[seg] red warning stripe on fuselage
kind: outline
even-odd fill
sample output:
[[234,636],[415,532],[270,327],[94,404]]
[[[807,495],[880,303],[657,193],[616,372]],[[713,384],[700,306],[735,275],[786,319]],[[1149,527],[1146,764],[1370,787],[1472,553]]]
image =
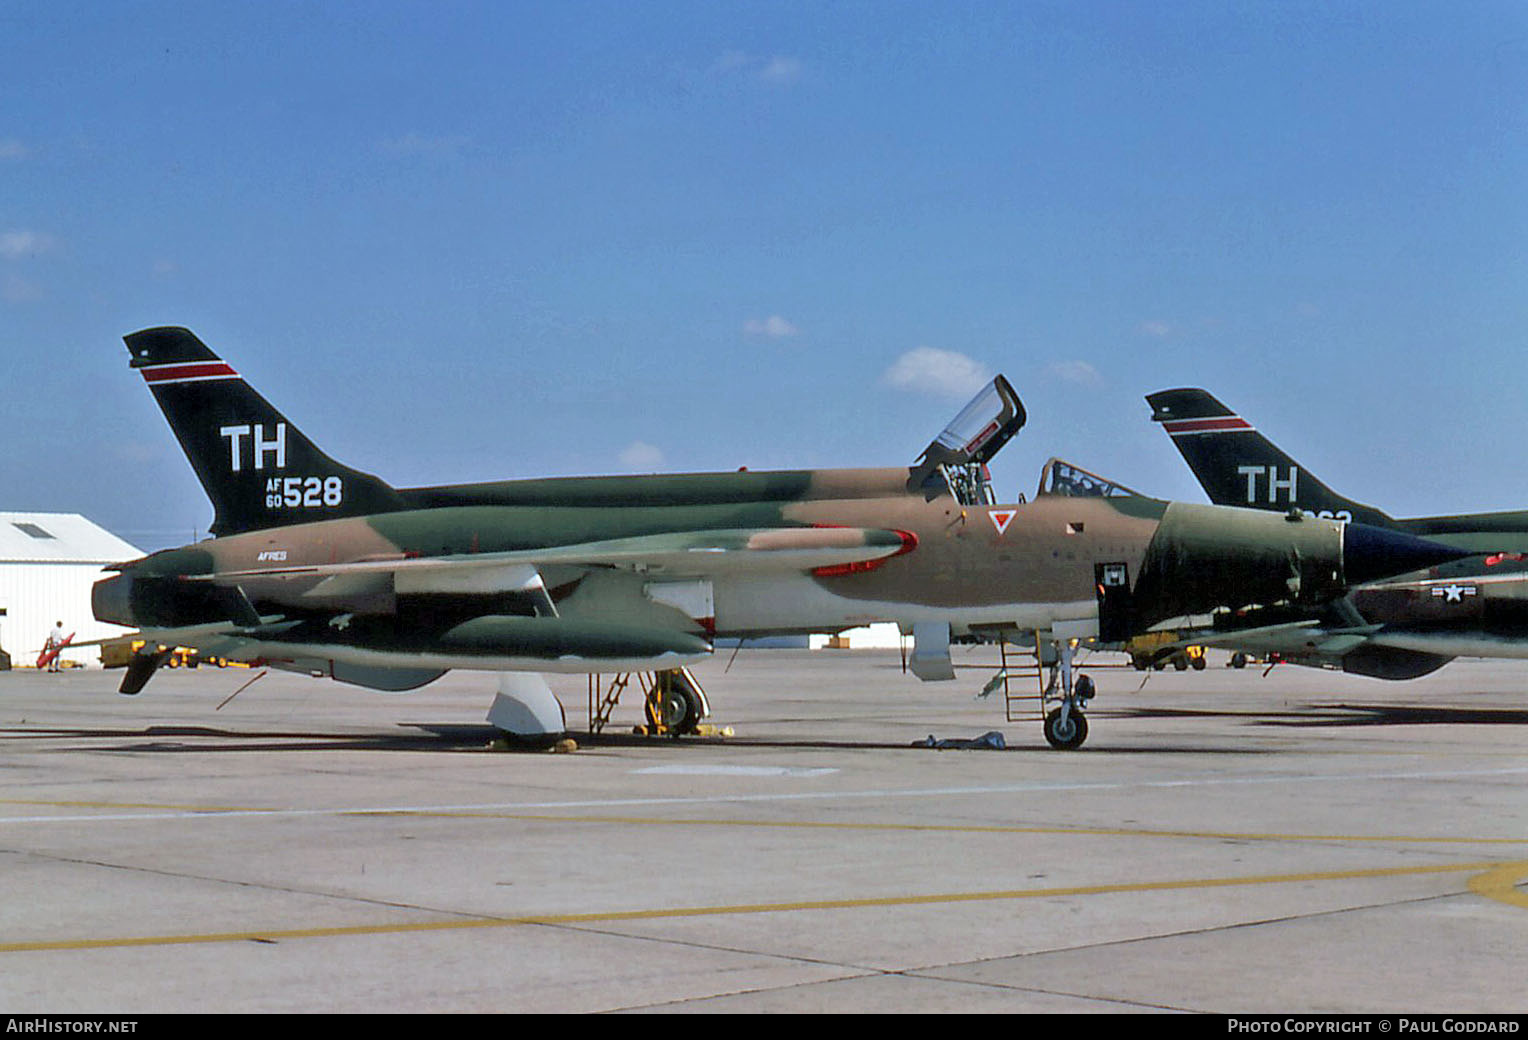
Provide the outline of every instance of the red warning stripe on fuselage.
[[[832,577],[869,572],[878,569],[890,559],[910,552],[917,548],[919,540],[915,533],[902,530],[895,530],[902,543],[898,549],[886,556],[868,560],[840,564],[828,565],[814,568],[809,572],[815,577]],[[814,525],[814,527],[832,527],[837,525]]]
[[145,367],[141,370],[146,383],[152,385],[218,379],[238,378],[238,373],[223,361],[209,361],[207,362],[176,363]]
[[1189,434],[1220,432],[1251,431],[1255,428],[1245,420],[1237,416],[1163,421],[1165,431],[1174,436]]

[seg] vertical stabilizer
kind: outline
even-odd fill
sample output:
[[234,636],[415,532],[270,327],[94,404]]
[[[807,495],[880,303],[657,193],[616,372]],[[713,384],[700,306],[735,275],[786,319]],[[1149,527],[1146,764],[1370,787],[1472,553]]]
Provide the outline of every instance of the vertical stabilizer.
[[170,424],[216,511],[211,533],[223,535],[278,526],[389,511],[403,507],[397,492],[379,478],[343,466],[326,455],[188,329],[162,326],[123,337],[132,357],[131,366],[140,372]]
[[1314,515],[1384,527],[1396,526],[1385,513],[1337,494],[1283,452],[1247,422],[1203,389],[1183,388],[1156,392],[1145,397],[1153,410],[1152,419],[1163,425],[1213,504],[1284,511],[1294,508]]

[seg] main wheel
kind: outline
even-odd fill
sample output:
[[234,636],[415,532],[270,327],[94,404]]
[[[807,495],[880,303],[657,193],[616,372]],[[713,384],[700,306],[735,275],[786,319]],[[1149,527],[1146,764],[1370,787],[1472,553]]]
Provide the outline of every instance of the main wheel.
[[660,706],[662,722],[666,730],[675,734],[688,732],[695,720],[692,703],[683,691],[671,688],[663,693]]
[[1063,709],[1057,708],[1048,715],[1044,724],[1044,734],[1049,744],[1054,748],[1061,750],[1071,750],[1080,747],[1086,740],[1088,728],[1085,716],[1075,709],[1068,713],[1064,725],[1061,718]]
[[658,686],[650,695],[646,706],[650,722],[659,723],[664,731],[676,737],[694,732],[702,715],[702,703],[698,694],[680,674],[661,674],[658,679]]

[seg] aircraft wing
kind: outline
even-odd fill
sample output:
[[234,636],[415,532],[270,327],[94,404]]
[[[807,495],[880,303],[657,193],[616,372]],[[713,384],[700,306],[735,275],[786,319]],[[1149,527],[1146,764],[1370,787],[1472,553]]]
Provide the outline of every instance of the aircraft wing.
[[69,644],[71,648],[87,646],[127,646],[139,641],[145,645],[129,659],[119,692],[126,695],[137,695],[174,647],[185,647],[231,659],[250,660],[251,654],[240,652],[249,640],[271,635],[294,628],[298,622],[286,621],[280,614],[251,618],[253,624],[236,621],[223,621],[176,627],[145,626],[138,630],[99,639]]
[[914,549],[917,538],[908,532],[868,528],[826,527],[822,528],[735,529],[667,533],[528,550],[427,557],[383,557],[340,563],[268,567],[226,571],[196,576],[200,580],[237,581],[255,578],[320,577],[333,578],[371,574],[466,577],[474,572],[524,568],[528,579],[530,569],[552,566],[616,568],[686,577],[711,577],[737,574],[809,570],[819,572],[864,567]]
[[1179,639],[1152,648],[1154,654],[1162,656],[1191,646],[1212,647],[1261,656],[1275,654],[1297,663],[1339,667],[1343,656],[1366,641],[1383,627],[1376,625],[1330,627],[1315,619],[1229,630],[1202,628],[1178,629]]
[[1231,631],[1207,631],[1193,634],[1172,645],[1176,648],[1192,645],[1232,649],[1257,654],[1275,653],[1291,656],[1340,657],[1367,639],[1382,626],[1366,626],[1335,628],[1323,627],[1319,621],[1309,620]]
[[1178,642],[1158,650],[1179,649],[1190,645],[1211,646],[1262,656],[1273,656],[1292,664],[1330,669],[1387,680],[1411,679],[1435,671],[1461,652],[1457,645],[1438,646],[1424,641],[1418,647],[1404,640],[1404,634],[1392,635],[1386,626],[1362,624],[1330,626],[1313,619],[1230,631],[1185,631]]

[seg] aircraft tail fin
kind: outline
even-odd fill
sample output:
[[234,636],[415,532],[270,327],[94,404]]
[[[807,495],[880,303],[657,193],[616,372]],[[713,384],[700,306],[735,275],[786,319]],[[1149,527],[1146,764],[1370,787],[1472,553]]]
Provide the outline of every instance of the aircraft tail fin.
[[1392,518],[1378,510],[1339,495],[1297,463],[1246,421],[1202,388],[1179,388],[1146,395],[1154,420],[1162,425],[1214,504],[1284,511],[1294,508],[1317,515],[1384,527],[1395,526]]
[[404,507],[399,494],[383,480],[340,464],[327,456],[187,328],[158,326],[123,337],[131,356],[131,367],[141,372],[214,506],[213,535],[224,535],[291,524],[389,511]]

